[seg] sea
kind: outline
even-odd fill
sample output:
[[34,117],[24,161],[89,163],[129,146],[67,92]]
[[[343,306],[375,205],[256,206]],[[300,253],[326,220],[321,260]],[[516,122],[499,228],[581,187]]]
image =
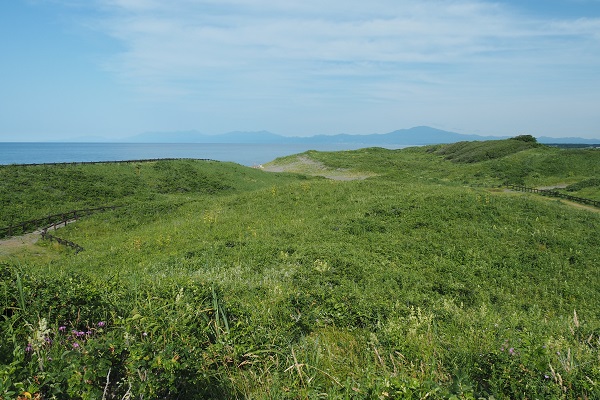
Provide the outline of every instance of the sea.
[[[0,142],[0,165],[75,162],[121,161],[129,160],[171,158],[190,158],[232,162],[247,166],[256,166],[272,161],[276,158],[304,152],[309,150],[326,151],[336,151],[353,150],[366,147],[373,147],[373,145],[349,144],[345,143],[259,144],[208,144],[194,143],[190,144],[172,143],[102,143],[14,142]],[[397,146],[383,145],[382,147],[393,149],[403,148],[407,146]]]

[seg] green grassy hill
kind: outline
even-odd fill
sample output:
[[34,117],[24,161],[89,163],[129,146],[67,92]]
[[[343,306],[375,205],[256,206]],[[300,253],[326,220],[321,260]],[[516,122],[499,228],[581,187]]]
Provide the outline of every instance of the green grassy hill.
[[[265,165],[272,170],[306,173],[314,175],[366,176],[378,175],[383,178],[406,182],[455,184],[490,188],[511,184],[520,184],[532,187],[558,186],[563,187],[569,186],[568,192],[574,195],[600,200],[600,187],[597,180],[600,175],[600,151],[596,149],[586,149],[566,150],[512,139],[502,141],[462,142],[453,144],[417,147],[395,150],[372,148],[341,152],[323,152],[309,151],[305,153],[281,158]],[[321,169],[314,170],[315,164],[320,165]],[[307,159],[311,161],[307,166],[307,162],[298,162]]]
[[169,161],[129,163],[42,165],[24,167],[16,165],[0,166],[0,172],[3,178],[0,182],[0,226],[29,219],[41,218],[47,215],[78,209],[107,205],[119,205],[179,197],[202,195],[214,195],[251,190],[266,186],[298,179],[275,174],[271,175],[263,174],[256,170],[232,163],[196,160],[177,160]]
[[516,138],[509,140],[505,140],[460,142],[439,146],[435,151],[436,154],[444,155],[445,159],[465,163],[472,163],[501,158],[510,155],[529,149],[540,147],[537,143],[534,138],[529,136],[525,138],[532,140],[520,140]]
[[[517,182],[532,186],[568,184],[565,191],[599,197],[600,152],[496,142],[484,146],[480,143],[390,150],[373,148],[344,152],[309,152],[276,160],[265,168],[287,172],[275,173],[223,163],[175,161],[133,165],[105,165],[11,170],[0,191],[2,199],[20,198],[21,209],[10,202],[12,218],[27,218],[62,207],[115,203],[126,207],[87,217],[55,233],[86,248],[78,254],[61,246],[41,241],[5,256],[0,253],[0,398],[13,398],[26,392],[46,398],[228,398],[379,398],[384,399],[441,398],[600,398],[600,274],[600,213],[546,197],[502,190],[504,182]],[[450,153],[503,154],[459,163]],[[46,197],[52,187],[70,195]],[[17,189],[24,179],[30,183],[26,189]],[[83,188],[93,182],[94,191]]]

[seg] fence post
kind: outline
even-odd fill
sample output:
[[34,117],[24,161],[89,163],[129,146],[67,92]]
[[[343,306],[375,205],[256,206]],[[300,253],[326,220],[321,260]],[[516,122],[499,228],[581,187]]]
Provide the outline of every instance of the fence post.
[[506,184],[506,187],[513,190],[523,191],[524,192],[540,194],[540,195],[560,198],[565,199],[584,204],[594,205],[592,206],[600,207],[600,201],[584,198],[573,196],[559,192],[555,190],[544,190],[517,185],[510,184]]

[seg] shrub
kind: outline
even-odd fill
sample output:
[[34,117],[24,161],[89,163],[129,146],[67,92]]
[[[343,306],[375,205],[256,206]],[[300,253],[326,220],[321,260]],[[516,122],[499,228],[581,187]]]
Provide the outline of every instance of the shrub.
[[516,140],[531,143],[537,143],[537,139],[534,136],[530,135],[519,135],[510,139],[512,140]]
[[566,187],[566,190],[572,192],[581,190],[585,188],[594,187],[600,187],[600,179],[598,178],[590,178],[570,185]]

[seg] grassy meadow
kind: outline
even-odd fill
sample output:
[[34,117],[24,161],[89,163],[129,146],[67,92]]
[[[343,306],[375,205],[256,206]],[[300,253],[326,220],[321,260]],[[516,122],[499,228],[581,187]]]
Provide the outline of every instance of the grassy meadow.
[[86,217],[54,232],[86,249],[78,254],[66,247],[45,241],[9,247],[0,240],[0,399],[155,399],[203,398],[294,399],[600,399],[600,210],[539,195],[506,191],[504,185],[510,183],[536,187],[555,187],[571,195],[600,200],[600,151],[592,149],[562,150],[519,138],[502,141],[472,142],[391,150],[372,148],[341,152],[308,152],[275,160],[260,170],[229,163],[186,160],[145,163],[19,167],[0,165],[0,226],[79,208],[115,205],[124,207]]

